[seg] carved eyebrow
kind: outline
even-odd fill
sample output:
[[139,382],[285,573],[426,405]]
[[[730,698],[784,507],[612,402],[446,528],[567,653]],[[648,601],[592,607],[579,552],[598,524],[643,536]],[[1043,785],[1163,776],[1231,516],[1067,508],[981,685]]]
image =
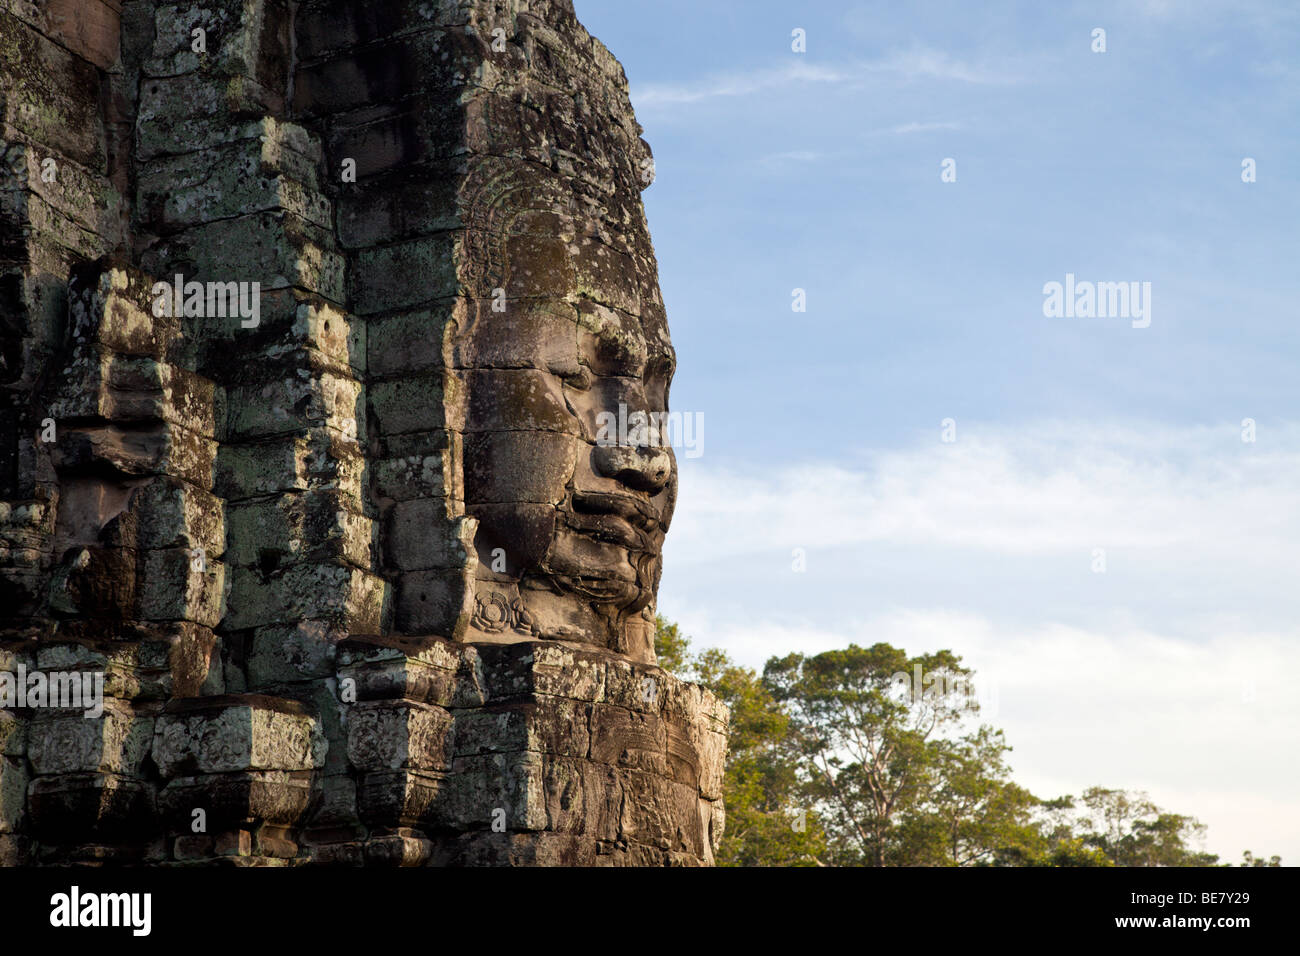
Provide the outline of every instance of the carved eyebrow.
[[648,361],[649,343],[640,337],[627,333],[621,326],[605,325],[595,335],[595,351],[594,360],[596,364],[613,366],[624,372],[632,374],[642,374]]
[[546,369],[553,374],[563,377],[577,374],[582,371],[588,370],[586,364],[577,357],[566,357],[555,358],[546,363]]

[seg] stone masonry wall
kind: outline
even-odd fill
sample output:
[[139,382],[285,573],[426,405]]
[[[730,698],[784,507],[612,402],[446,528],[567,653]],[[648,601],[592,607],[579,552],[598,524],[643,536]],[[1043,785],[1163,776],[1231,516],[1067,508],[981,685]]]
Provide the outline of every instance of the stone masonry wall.
[[[708,865],[721,832],[727,712],[711,695],[654,665],[647,600],[571,613],[541,532],[575,518],[542,488],[549,464],[517,449],[585,441],[582,426],[540,411],[555,337],[603,336],[633,355],[671,354],[640,195],[649,161],[617,61],[577,23],[569,0],[0,0],[0,864]],[[661,475],[632,481],[644,515],[668,496],[644,553],[631,551],[639,588],[653,587],[675,486]],[[256,317],[183,301],[190,283],[256,283]],[[102,709],[53,705],[58,673],[102,679]],[[494,545],[536,557],[537,574],[490,566],[481,556]],[[157,285],[181,276],[182,309],[160,309]],[[641,389],[622,367],[609,380]],[[31,675],[50,675],[40,698]],[[541,610],[533,625],[520,600]]]

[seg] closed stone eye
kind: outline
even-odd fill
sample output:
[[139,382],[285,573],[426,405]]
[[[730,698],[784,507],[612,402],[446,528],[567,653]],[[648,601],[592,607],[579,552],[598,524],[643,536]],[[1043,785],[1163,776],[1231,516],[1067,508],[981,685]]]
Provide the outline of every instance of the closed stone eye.
[[569,387],[579,390],[585,391],[590,389],[592,384],[592,378],[590,372],[585,368],[580,367],[575,371],[570,371],[562,374],[561,377],[564,384]]

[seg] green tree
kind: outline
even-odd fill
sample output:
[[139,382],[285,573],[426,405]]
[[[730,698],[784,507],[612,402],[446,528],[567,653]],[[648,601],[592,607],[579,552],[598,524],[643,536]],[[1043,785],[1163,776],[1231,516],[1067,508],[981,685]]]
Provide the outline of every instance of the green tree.
[[668,621],[661,615],[656,615],[655,652],[659,666],[673,674],[688,674],[690,667],[689,639],[681,633],[679,625]]
[[[792,737],[805,790],[821,812],[835,863],[851,865],[927,865],[980,862],[992,858],[991,835],[1006,826],[1028,826],[1032,798],[1017,789],[1007,789],[1004,764],[984,765],[991,751],[1000,755],[1007,748],[991,731],[964,737],[954,736],[974,708],[968,695],[945,689],[968,684],[971,674],[949,650],[909,658],[904,651],[882,643],[866,648],[854,646],[809,657],[797,653],[768,661],[763,681],[790,715]],[[996,808],[1000,818],[992,823],[989,814]]]
[[[727,828],[716,858],[721,865],[1089,866],[1196,866],[1216,864],[1218,858],[1195,848],[1206,828],[1192,817],[1161,810],[1143,793],[1092,786],[1081,795],[1042,800],[1014,782],[1005,756],[1011,751],[1002,732],[986,725],[968,728],[977,711],[969,694],[972,673],[948,650],[912,657],[888,644],[769,659],[761,676],[715,649],[695,654],[678,626],[658,616],[655,645],[661,666],[681,677],[702,683],[730,707],[729,748],[723,784]],[[1263,860],[1246,851],[1242,866],[1280,866],[1279,857]]]
[[938,753],[934,787],[923,804],[923,813],[943,836],[941,863],[945,865],[991,865],[1006,859],[1018,849],[1026,856],[1038,850],[1044,842],[1035,817],[1035,810],[1041,801],[1028,791],[1011,781],[1004,755],[1012,750],[1005,742],[1002,731],[982,725],[972,733],[953,741],[939,741],[934,745]]
[[1250,851],[1244,851],[1243,856],[1243,862],[1237,865],[1244,867],[1280,867],[1281,863],[1281,856],[1274,855],[1268,858],[1257,857]]
[[994,865],[1048,867],[1108,867],[1113,865],[1110,859],[1101,851],[1085,842],[1084,838],[1075,832],[1077,808],[1073,797],[1067,795],[1058,798],[1037,800],[1033,835],[1023,842],[999,849],[994,855]]
[[1193,844],[1203,840],[1206,827],[1190,816],[1168,812],[1156,806],[1145,793],[1092,786],[1082,794],[1083,810],[1075,829],[1084,844],[1104,854],[1112,865],[1128,867],[1181,866],[1204,866],[1217,864],[1218,856],[1194,849]]

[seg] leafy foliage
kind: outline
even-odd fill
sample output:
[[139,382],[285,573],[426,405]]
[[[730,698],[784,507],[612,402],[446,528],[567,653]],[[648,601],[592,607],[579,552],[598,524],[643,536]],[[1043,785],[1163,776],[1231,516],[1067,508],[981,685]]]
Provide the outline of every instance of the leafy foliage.
[[[658,617],[655,648],[662,667],[710,688],[732,709],[725,781],[726,830],[718,855],[718,864],[749,866],[1200,866],[1217,864],[1217,856],[1195,850],[1207,829],[1193,818],[1159,809],[1144,793],[1093,787],[1079,797],[1039,798],[1014,782],[1006,756],[1012,751],[1000,730],[974,721],[979,709],[971,693],[973,673],[949,650],[911,657],[888,644],[769,659],[761,675],[735,663],[718,648],[695,654],[678,626]],[[1242,866],[1279,866],[1278,856],[1265,861],[1246,851]]]
[[678,625],[667,620],[659,614],[656,619],[655,650],[659,665],[672,674],[685,674],[690,670],[689,649],[689,639],[682,635]]

